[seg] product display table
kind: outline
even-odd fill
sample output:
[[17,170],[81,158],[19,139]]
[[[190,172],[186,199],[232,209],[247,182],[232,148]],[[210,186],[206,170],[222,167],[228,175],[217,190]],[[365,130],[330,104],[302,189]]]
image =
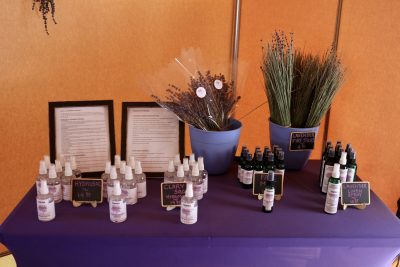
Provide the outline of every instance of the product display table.
[[227,175],[209,177],[209,190],[204,199],[199,202],[199,221],[194,225],[184,225],[180,223],[179,208],[168,212],[160,206],[160,180],[148,180],[148,196],[132,206],[128,206],[128,220],[120,224],[110,223],[107,203],[100,204],[96,209],[88,205],[75,208],[70,203],[64,202],[56,204],[56,220],[46,223],[38,221],[36,209],[35,188],[31,189],[5,221],[0,230],[1,241],[14,254],[18,267],[31,266],[175,266],[205,267],[214,266],[308,266],[357,266],[380,267],[389,266],[400,251],[400,221],[384,205],[375,194],[371,192],[371,205],[364,210],[349,208],[344,211],[340,209],[336,215],[327,215],[323,211],[326,196],[320,193],[318,183],[319,161],[310,161],[302,172],[286,172],[283,199],[275,202],[274,211],[269,214],[261,212],[261,202],[251,195],[251,190],[242,189],[238,184],[235,166]]

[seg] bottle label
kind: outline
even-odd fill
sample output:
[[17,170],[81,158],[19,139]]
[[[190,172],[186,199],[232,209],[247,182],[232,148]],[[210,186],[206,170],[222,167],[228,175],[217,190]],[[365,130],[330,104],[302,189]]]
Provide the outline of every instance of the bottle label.
[[126,220],[127,216],[126,206],[126,202],[122,200],[113,200],[109,202],[110,217],[111,221],[116,222],[121,222],[125,220]]
[[240,165],[238,165],[238,172],[237,177],[239,180],[240,181],[241,181],[242,169]]
[[112,196],[113,191],[113,187],[112,186],[108,186],[107,184],[107,196]]
[[208,189],[208,175],[204,177],[203,180],[203,194],[207,193]]
[[63,200],[69,201],[73,200],[72,199],[71,185],[67,185],[63,184],[62,186],[63,196]]
[[54,185],[48,185],[49,192],[53,197],[55,202],[57,202],[61,200],[62,198],[62,193],[61,184],[58,184]]
[[125,199],[126,199],[126,203],[129,205],[136,204],[138,199],[137,191],[137,187],[133,188],[125,189],[122,189],[122,194]]
[[146,197],[147,194],[146,181],[139,183],[137,183],[137,192],[138,198],[141,198]]
[[203,183],[199,184],[193,184],[193,195],[195,198],[199,200],[200,199],[203,197]]
[[40,221],[49,221],[55,218],[55,205],[54,200],[50,199],[40,200],[38,198],[37,202],[37,206],[38,218]]
[[346,168],[344,169],[340,169],[340,181],[341,183],[346,182],[348,171],[348,169]]
[[253,176],[253,172],[252,170],[248,171],[249,170],[243,170],[243,174],[242,178],[243,180],[241,181],[245,184],[252,184]]
[[266,189],[264,190],[263,201],[263,205],[267,210],[271,210],[272,206],[273,208],[274,201],[275,189],[273,188],[271,189]]
[[348,182],[352,182],[354,181],[356,169],[354,168],[348,168],[347,176],[346,181]]
[[332,175],[333,170],[333,166],[327,165],[325,166],[323,182],[322,187],[322,192],[325,193],[326,193],[328,188],[328,184],[329,180]]
[[337,211],[339,201],[339,197],[340,193],[341,185],[340,183],[338,184],[329,183],[327,193],[325,205],[325,212],[332,214],[336,213]]
[[198,216],[198,207],[194,205],[196,204],[194,203],[189,204],[185,203],[181,203],[181,213],[180,211],[181,222],[185,224],[193,224],[197,222]]

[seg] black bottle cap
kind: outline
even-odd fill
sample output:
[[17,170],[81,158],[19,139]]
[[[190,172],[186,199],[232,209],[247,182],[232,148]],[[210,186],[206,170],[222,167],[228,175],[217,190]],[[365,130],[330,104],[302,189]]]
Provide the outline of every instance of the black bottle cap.
[[343,151],[342,147],[339,147],[337,150],[336,154],[337,158],[340,158]]
[[278,159],[283,161],[284,159],[284,151],[282,150],[281,149],[278,153]]
[[346,152],[348,152],[350,148],[351,150],[352,146],[350,143],[346,145],[345,153]]
[[334,152],[333,148],[330,148],[328,151],[328,157],[333,158],[335,157],[335,150]]
[[252,161],[252,155],[253,154],[249,153],[247,155],[247,159],[246,157],[247,161]]
[[268,155],[268,161],[270,162],[274,162],[274,154],[271,152],[269,152]]
[[356,152],[353,150],[352,150],[348,152],[348,157],[351,161],[352,160],[356,159]]
[[260,163],[263,159],[263,155],[261,153],[257,153],[257,161],[260,161]]

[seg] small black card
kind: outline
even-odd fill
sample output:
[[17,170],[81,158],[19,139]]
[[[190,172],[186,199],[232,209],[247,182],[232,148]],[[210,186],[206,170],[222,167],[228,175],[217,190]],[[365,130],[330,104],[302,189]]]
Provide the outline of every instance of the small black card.
[[[265,190],[268,173],[259,173],[254,175],[253,186],[253,195],[260,195],[264,194],[264,190]],[[279,173],[275,172],[274,174],[274,178],[275,196],[282,196],[283,194],[283,177],[282,173]]]
[[370,186],[369,182],[344,182],[343,184],[342,182],[341,199],[341,204],[349,206],[354,205],[369,205],[370,203]]
[[79,203],[90,203],[94,202],[101,203],[103,200],[103,183],[102,179],[94,179],[89,178],[85,179],[73,179],[72,182],[72,201]]
[[292,132],[291,134],[290,141],[290,145],[289,150],[292,151],[297,151],[310,150],[314,149],[315,137],[315,132]]
[[161,183],[161,206],[164,207],[173,207],[180,206],[181,204],[181,198],[185,195],[186,187],[186,183],[184,182],[176,182],[172,183]]

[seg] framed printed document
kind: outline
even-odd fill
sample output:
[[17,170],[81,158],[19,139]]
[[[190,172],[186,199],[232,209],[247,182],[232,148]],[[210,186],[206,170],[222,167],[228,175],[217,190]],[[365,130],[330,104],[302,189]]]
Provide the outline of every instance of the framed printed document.
[[121,158],[129,160],[130,156],[134,156],[136,160],[141,160],[143,171],[150,177],[163,177],[163,173],[167,168],[169,160],[174,158],[176,154],[184,155],[184,123],[180,121],[175,114],[161,107],[156,102],[123,102],[122,109]]
[[56,158],[64,157],[66,160],[71,156],[75,156],[78,168],[82,171],[84,177],[89,177],[100,176],[104,169],[107,160],[113,161],[113,156],[115,153],[115,145],[113,104],[113,100],[106,100],[102,101],[78,101],[56,102],[49,102],[49,123],[50,145],[50,156],[53,163]]

